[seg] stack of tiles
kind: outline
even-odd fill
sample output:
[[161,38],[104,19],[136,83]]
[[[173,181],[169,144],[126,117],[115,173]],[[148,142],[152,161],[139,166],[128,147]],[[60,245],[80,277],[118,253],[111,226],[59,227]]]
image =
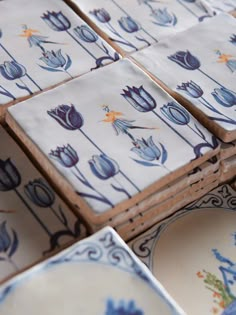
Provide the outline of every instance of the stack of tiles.
[[222,143],[221,145],[220,158],[220,183],[224,183],[231,180],[235,177],[236,177],[236,141],[234,141],[230,143]]
[[19,271],[41,259],[45,258],[45,255],[51,254],[78,239],[86,236],[86,232],[85,228],[81,222],[68,208],[29,160],[18,146],[3,128],[0,127],[1,150],[0,153],[0,267],[0,282],[14,273]]
[[213,314],[232,315],[236,314],[236,280],[235,276],[236,258],[235,252],[236,242],[236,231],[235,227],[236,213],[235,209],[236,193],[229,185],[222,185],[212,191],[203,197],[179,211],[174,215],[154,226],[150,229],[130,242],[129,245],[137,256],[148,266],[153,273],[187,314],[195,315],[204,314]]
[[29,1],[27,0],[0,1],[1,22],[0,39],[0,119],[4,114],[6,107],[65,81],[69,80],[80,75],[103,66],[119,59],[119,55],[105,42],[81,19],[62,1],[52,0]]
[[0,289],[0,296],[1,300],[0,311],[1,315],[17,315],[21,314],[48,315],[56,314],[61,315],[69,314],[92,315],[102,314],[106,315],[125,314],[141,315],[145,314],[154,315],[158,314],[167,315],[185,315],[185,313],[169,295],[160,283],[156,280],[148,269],[133,253],[120,237],[110,228],[105,228],[92,236],[75,244],[69,248],[37,265],[5,283]]
[[106,225],[113,225],[124,239],[128,239],[149,226],[217,186],[219,182],[219,166],[218,155],[220,148],[216,138],[192,117],[189,112],[164,91],[141,70],[128,60],[122,60],[94,72],[90,73],[56,88],[9,108],[6,118],[8,124],[37,160],[61,193],[87,222],[92,232]]
[[109,1],[105,0],[68,0],[69,3],[73,5],[74,9],[102,36],[123,55],[128,54],[141,49],[159,41],[159,40],[184,30],[202,21],[211,17],[214,13],[208,5],[203,1],[197,1],[175,0],[170,1],[136,0],[113,0]]
[[[178,100],[204,125],[223,141],[229,143],[236,140],[236,116],[235,112],[236,100],[236,92],[235,88],[236,84],[235,76],[236,70],[236,35],[233,33],[236,26],[236,20],[232,16],[225,14],[221,14],[203,23],[152,46],[142,51],[133,54],[132,58],[148,71],[152,77],[156,80]],[[230,161],[222,161],[224,178],[231,179],[235,176],[236,157],[234,144],[229,146]],[[206,43],[204,45],[198,44],[202,42]]]

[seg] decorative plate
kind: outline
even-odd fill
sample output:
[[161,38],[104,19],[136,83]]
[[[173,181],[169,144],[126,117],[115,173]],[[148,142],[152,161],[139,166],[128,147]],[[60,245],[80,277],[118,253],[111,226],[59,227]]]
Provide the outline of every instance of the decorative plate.
[[184,314],[164,289],[155,279],[150,272],[135,256],[128,247],[111,228],[105,228],[96,234],[76,244],[50,259],[15,277],[0,288],[0,314],[7,315],[43,314],[48,315],[54,314],[61,315],[68,314],[72,315],[83,314],[95,315],[99,314],[110,315],[120,314],[125,315],[165,315]]
[[202,198],[186,207],[170,218],[160,223],[130,243],[130,247],[134,250],[135,254],[149,267],[154,274],[187,313],[192,315],[207,314],[236,315],[236,229],[235,225],[236,219],[236,193],[230,186],[224,185],[217,188]]
[[84,237],[86,233],[85,229],[78,218],[76,218],[43,177],[36,169],[9,135],[0,127],[1,150],[0,153],[0,281],[12,274],[34,263],[38,260],[76,239]]

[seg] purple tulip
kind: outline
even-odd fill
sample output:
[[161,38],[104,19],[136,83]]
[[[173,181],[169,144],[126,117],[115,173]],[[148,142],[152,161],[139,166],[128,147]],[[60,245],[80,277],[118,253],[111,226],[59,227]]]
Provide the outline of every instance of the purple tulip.
[[133,33],[138,31],[139,29],[140,31],[140,25],[134,20],[129,16],[124,16],[126,17],[121,17],[119,21],[118,19],[118,22],[121,28],[125,31],[129,33]]
[[235,105],[236,105],[236,93],[227,89],[223,87],[219,88],[214,89],[214,92],[211,93],[212,95],[218,103],[225,107],[231,107]]
[[74,27],[74,32],[76,36],[77,36],[82,40],[85,42],[92,43],[97,41],[98,40],[98,36],[91,28],[86,25],[81,25],[83,26],[79,26],[75,28]]
[[100,22],[102,23],[106,23],[110,21],[111,19],[111,18],[108,12],[103,8],[101,9],[93,9],[95,10],[88,12],[91,14]]
[[94,155],[90,161],[89,159],[89,163],[91,170],[95,176],[102,180],[105,180],[116,175],[119,171],[119,166],[116,161],[110,158],[104,154],[100,154],[102,155]]
[[80,129],[83,125],[84,121],[82,115],[75,109],[74,105],[68,106],[70,105],[61,105],[53,109],[46,112],[57,121],[60,125],[66,129],[71,130],[75,130]]
[[17,169],[13,163],[11,161],[9,157],[6,161],[4,161],[0,159],[0,191],[9,191],[14,189],[20,185],[21,183],[21,177]]
[[60,32],[61,31],[67,31],[69,28],[70,30],[71,25],[70,21],[67,18],[61,11],[57,13],[53,11],[49,12],[48,10],[46,14],[45,12],[41,18],[43,19],[43,20],[52,30]]
[[187,50],[188,51],[178,51],[173,55],[166,57],[169,59],[172,61],[173,61],[182,67],[188,70],[195,70],[199,68],[200,66],[200,61]]
[[5,79],[9,80],[13,80],[18,79],[26,75],[26,68],[22,65],[15,61],[5,61],[4,63],[0,65],[0,72]]
[[182,83],[182,85],[181,86],[177,86],[177,90],[179,90],[183,91],[189,96],[193,98],[198,98],[202,96],[203,94],[203,89],[202,91],[201,87],[191,80],[190,82]]
[[78,163],[79,159],[76,151],[68,144],[67,146],[59,147],[56,148],[56,150],[51,150],[51,152],[49,154],[51,157],[57,161],[63,166],[67,168],[70,168],[74,166]]
[[54,204],[55,200],[55,195],[51,188],[48,185],[45,180],[41,179],[35,179],[34,181],[30,181],[27,185],[24,186],[26,195],[27,195],[30,200],[36,205],[43,208],[50,207]]
[[190,121],[190,115],[188,111],[183,107],[178,104],[179,103],[174,102],[170,102],[166,105],[165,105],[160,109],[163,115],[167,117],[169,120],[178,125],[187,125]]

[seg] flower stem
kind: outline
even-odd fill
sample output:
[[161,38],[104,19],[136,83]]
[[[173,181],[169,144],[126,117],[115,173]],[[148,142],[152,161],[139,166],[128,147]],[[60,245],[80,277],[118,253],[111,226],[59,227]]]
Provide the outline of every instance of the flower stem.
[[[105,155],[106,155],[93,141],[82,129],[79,129],[79,130],[88,141],[101,153]],[[120,173],[125,177],[127,181],[129,181],[132,186],[139,192],[141,191],[132,180],[129,179],[127,175],[120,170]]]
[[81,42],[77,40],[75,36],[74,36],[67,30],[66,29],[67,34],[75,41],[90,55],[93,59],[97,60],[97,58],[84,46]]
[[128,197],[129,198],[133,197],[129,194],[129,193],[123,186],[115,176],[113,177],[116,182],[121,188],[123,193],[125,193]]
[[210,76],[206,73],[200,69],[197,69],[197,70],[210,79],[217,84],[223,88],[226,88],[224,86]]
[[153,42],[158,42],[158,40],[154,37],[142,27],[141,27],[140,31],[141,30],[151,38],[155,41]]
[[16,272],[17,271],[19,270],[19,269],[15,262],[10,258],[12,257],[8,257],[8,262],[12,265]]
[[162,163],[162,167],[169,173],[171,173],[171,170],[168,168],[163,164]]
[[26,89],[29,93],[31,95],[33,95],[33,93],[30,89],[21,78],[19,78],[20,82],[24,85]]
[[[10,51],[7,51],[5,47],[0,43],[0,47],[4,50],[13,61],[17,62],[15,58],[8,52]],[[26,73],[26,75],[37,88],[41,91],[42,91],[42,90],[38,84],[31,78],[31,76]]]
[[69,228],[67,223],[64,222],[62,218],[58,215],[57,211],[51,206],[50,208],[51,210],[58,219],[65,227]]
[[188,124],[187,126],[197,135],[207,143],[211,146],[213,145],[206,140],[206,139],[201,136],[201,134],[200,134]]
[[179,137],[183,139],[181,140],[183,140],[190,146],[194,149],[194,145],[189,142],[186,138],[175,129],[164,119],[153,110],[152,112],[160,119],[170,128],[177,134],[178,134]]
[[29,205],[27,202],[17,189],[14,189],[14,191],[19,198],[26,207],[36,220],[42,228],[46,233],[47,234],[51,237],[52,235],[51,233],[40,218],[38,216]]
[[0,84],[0,88],[5,92],[1,92],[0,90],[0,93],[13,99],[13,100],[17,100],[16,99],[12,93],[11,93],[7,90],[1,85]]
[[66,72],[68,76],[73,79],[73,76],[66,70],[64,70],[65,74]]
[[183,3],[182,2],[181,0],[177,0],[178,3],[182,6],[189,12],[198,19],[199,18],[197,14],[196,14]]
[[145,42],[148,46],[152,45],[143,37],[140,37],[136,35],[135,38],[140,41]]

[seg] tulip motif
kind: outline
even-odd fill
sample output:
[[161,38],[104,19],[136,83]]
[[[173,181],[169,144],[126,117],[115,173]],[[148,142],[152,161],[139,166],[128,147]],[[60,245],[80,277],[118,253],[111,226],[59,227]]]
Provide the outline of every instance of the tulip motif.
[[101,23],[108,23],[111,19],[110,14],[103,8],[99,9],[93,9],[95,10],[88,12],[92,15]]
[[76,110],[74,105],[72,104],[71,106],[67,105],[61,105],[59,106],[54,109],[47,111],[48,115],[49,115],[57,121],[60,125],[66,129],[71,130],[75,130],[79,129],[83,126],[84,122],[82,115]]
[[118,19],[118,22],[121,28],[128,33],[132,33],[136,32],[140,30],[140,25],[133,19],[129,16],[124,16],[126,17],[121,17],[119,21]]
[[176,63],[182,67],[183,68],[189,70],[194,70],[199,69],[200,65],[201,65],[199,60],[198,59],[198,58],[193,55],[187,50],[188,51],[178,51],[173,55],[168,56],[168,59]]
[[56,150],[51,150],[50,154],[49,154],[51,158],[55,159],[58,162],[64,167],[69,168],[76,166],[76,165],[79,161],[79,158],[76,151],[68,144],[67,146],[59,147],[56,148]]
[[132,88],[128,86],[127,85],[127,90],[123,89],[123,92],[125,92],[121,94],[135,109],[141,112],[148,112],[154,110],[156,107],[156,103],[155,99],[151,96],[151,94],[146,91],[143,87],[142,85],[138,88],[133,86]]
[[6,227],[6,221],[3,221],[0,225],[0,260],[3,261],[7,261],[11,264],[15,271],[19,269],[18,268],[12,259],[13,254],[14,255],[18,248],[19,242],[18,237],[16,232],[12,229],[12,237]]
[[0,159],[0,191],[8,191],[16,189],[21,183],[21,177],[17,169],[10,159],[9,157],[6,161],[4,161]]
[[163,107],[161,107],[161,113],[167,118],[174,123],[178,125],[187,125],[190,121],[190,115],[187,110],[175,102],[169,102],[167,105],[163,105]]
[[163,9],[156,9],[152,11],[151,16],[153,16],[155,19],[156,20],[152,23],[159,25],[159,26],[168,27],[172,27],[176,25],[177,23],[177,18],[174,13],[169,13],[166,8]]
[[36,205],[43,208],[51,207],[54,204],[55,200],[55,195],[54,193],[49,187],[43,179],[37,179],[33,181],[31,181],[26,185],[25,186],[25,192],[28,198]]
[[132,300],[127,303],[124,303],[124,301],[120,302],[118,306],[116,306],[112,299],[107,300],[106,315],[120,315],[118,314],[127,315],[144,315],[144,313],[141,309],[137,308],[134,301]]
[[64,31],[68,31],[66,30],[70,29],[71,25],[70,21],[68,19],[61,11],[57,13],[53,11],[49,12],[48,10],[46,14],[45,12],[42,17],[41,17],[46,24],[53,30],[59,32]]
[[196,83],[191,80],[190,82],[182,83],[182,85],[178,86],[177,85],[177,90],[179,90],[184,92],[189,96],[193,98],[198,98],[202,97],[203,93],[204,93],[200,86],[196,84]]
[[98,36],[91,28],[86,25],[80,25],[82,26],[77,26],[74,30],[75,35],[79,37],[79,38],[85,42],[89,43],[93,43],[97,41],[98,40]]
[[52,51],[54,50],[49,51],[45,51],[41,54],[43,54],[43,57],[38,58],[47,65],[47,67],[40,65],[39,66],[43,69],[53,72],[66,72],[72,79],[72,76],[68,73],[67,69],[68,70],[72,63],[71,58],[67,55],[66,54],[66,59],[62,54],[61,49],[57,50],[59,51]]
[[236,34],[233,34],[230,38],[230,40],[229,40],[232,44],[236,45]]
[[102,180],[106,180],[116,175],[119,171],[120,170],[119,167],[118,163],[114,160],[110,158],[104,154],[99,155],[94,155],[90,161],[89,159],[89,163],[91,170],[95,176]]
[[225,107],[231,107],[235,105],[236,105],[236,93],[227,89],[223,87],[224,88],[217,88],[213,90],[215,91],[211,93],[215,100],[221,105]]

